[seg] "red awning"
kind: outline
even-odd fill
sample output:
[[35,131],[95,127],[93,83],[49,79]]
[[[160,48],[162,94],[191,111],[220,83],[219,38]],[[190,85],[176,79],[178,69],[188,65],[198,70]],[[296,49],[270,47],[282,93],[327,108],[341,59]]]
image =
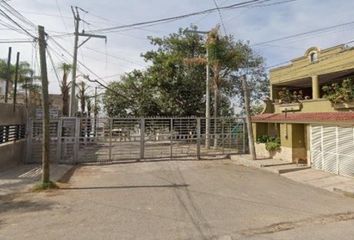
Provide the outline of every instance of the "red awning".
[[279,122],[298,123],[354,123],[354,112],[329,112],[307,113],[298,113],[286,112],[288,113],[267,114],[263,114],[252,117],[252,122],[271,122],[275,123]]

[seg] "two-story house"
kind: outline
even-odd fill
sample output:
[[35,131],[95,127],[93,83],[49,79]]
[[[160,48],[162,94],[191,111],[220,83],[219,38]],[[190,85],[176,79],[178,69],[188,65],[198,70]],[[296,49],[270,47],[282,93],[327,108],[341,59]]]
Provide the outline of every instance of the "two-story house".
[[[265,136],[277,137],[280,141],[280,148],[270,154],[275,158],[295,162],[302,160],[314,168],[346,176],[354,176],[354,49],[344,45],[341,45],[322,50],[315,47],[308,49],[304,56],[291,60],[289,65],[275,68],[270,71],[270,83],[271,95],[262,114],[253,117],[252,121],[254,135],[257,140]],[[264,144],[256,144],[256,150],[259,155],[269,154],[265,149]]]

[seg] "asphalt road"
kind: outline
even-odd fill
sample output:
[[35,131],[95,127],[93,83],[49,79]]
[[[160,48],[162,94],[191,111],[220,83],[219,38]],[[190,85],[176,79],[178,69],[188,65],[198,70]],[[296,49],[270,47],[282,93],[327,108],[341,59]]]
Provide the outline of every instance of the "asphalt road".
[[45,193],[31,193],[9,196],[0,198],[0,240],[35,239],[39,240],[64,239],[83,239],[87,240],[110,239],[192,239],[220,239],[225,240],[240,239],[351,239],[354,235],[354,199],[348,198],[323,190],[300,184],[274,174],[234,165],[228,160],[216,161],[168,161],[135,163],[99,166],[86,166],[78,168],[68,184],[63,184],[61,190]]

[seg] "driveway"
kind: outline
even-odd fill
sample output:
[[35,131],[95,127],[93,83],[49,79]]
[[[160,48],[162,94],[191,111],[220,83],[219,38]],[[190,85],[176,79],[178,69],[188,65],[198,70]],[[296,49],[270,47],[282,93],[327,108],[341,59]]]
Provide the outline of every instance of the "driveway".
[[235,165],[229,160],[215,160],[213,161],[167,161],[79,167],[68,184],[63,184],[61,190],[44,193],[29,193],[4,197],[0,198],[0,235],[2,240],[33,239],[83,239],[87,240],[108,239],[221,239],[225,240],[236,239],[350,239],[354,234],[354,199],[349,198],[305,185],[297,183],[283,177],[270,173]]

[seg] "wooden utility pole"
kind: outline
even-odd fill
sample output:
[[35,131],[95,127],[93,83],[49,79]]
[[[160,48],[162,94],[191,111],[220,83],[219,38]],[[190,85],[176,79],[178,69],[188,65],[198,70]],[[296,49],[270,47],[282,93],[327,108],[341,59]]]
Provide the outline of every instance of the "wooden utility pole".
[[18,76],[19,64],[20,52],[17,52],[16,64],[15,73],[14,85],[13,106],[13,111],[14,113],[16,109],[17,93],[17,88]]
[[246,75],[243,75],[241,78],[242,82],[242,86],[244,95],[244,101],[246,116],[247,133],[248,135],[249,148],[252,159],[255,160],[257,159],[256,154],[254,140],[253,132],[252,127],[251,117],[250,106],[250,101],[249,90],[247,82]]
[[42,96],[43,118],[43,132],[42,155],[42,184],[48,184],[50,181],[50,177],[49,173],[50,169],[49,163],[50,164],[50,146],[49,123],[49,105],[48,82],[47,70],[46,55],[46,48],[45,31],[43,26],[38,26],[38,34],[39,36],[38,41],[39,45],[40,65],[41,69],[42,91]]
[[7,66],[7,76],[5,90],[5,103],[9,102],[8,101],[9,89],[9,85],[11,81],[11,59],[12,49],[13,48],[9,47],[8,57]]
[[71,117],[75,116],[77,104],[76,103],[76,95],[75,90],[76,84],[76,80],[77,60],[78,47],[79,33],[79,24],[81,19],[80,18],[79,12],[77,7],[75,8],[76,12],[75,12],[73,7],[71,7],[74,17],[75,25],[75,29],[74,52],[73,56],[72,73],[71,91],[70,102],[70,107],[69,116]]
[[[72,70],[72,78],[71,87],[70,106],[69,116],[74,117],[77,111],[76,92],[75,90],[76,86],[76,81],[77,63],[77,59],[78,49],[83,45],[89,40],[92,38],[102,38],[107,39],[107,37],[102,35],[87,34],[83,30],[81,34],[79,31],[80,20],[81,21],[79,10],[84,11],[86,14],[87,12],[82,9],[76,6],[76,7],[71,6],[71,9],[74,17],[75,25],[75,31],[74,36],[75,34],[74,47],[73,59]],[[83,42],[79,44],[79,36],[88,37]]]

